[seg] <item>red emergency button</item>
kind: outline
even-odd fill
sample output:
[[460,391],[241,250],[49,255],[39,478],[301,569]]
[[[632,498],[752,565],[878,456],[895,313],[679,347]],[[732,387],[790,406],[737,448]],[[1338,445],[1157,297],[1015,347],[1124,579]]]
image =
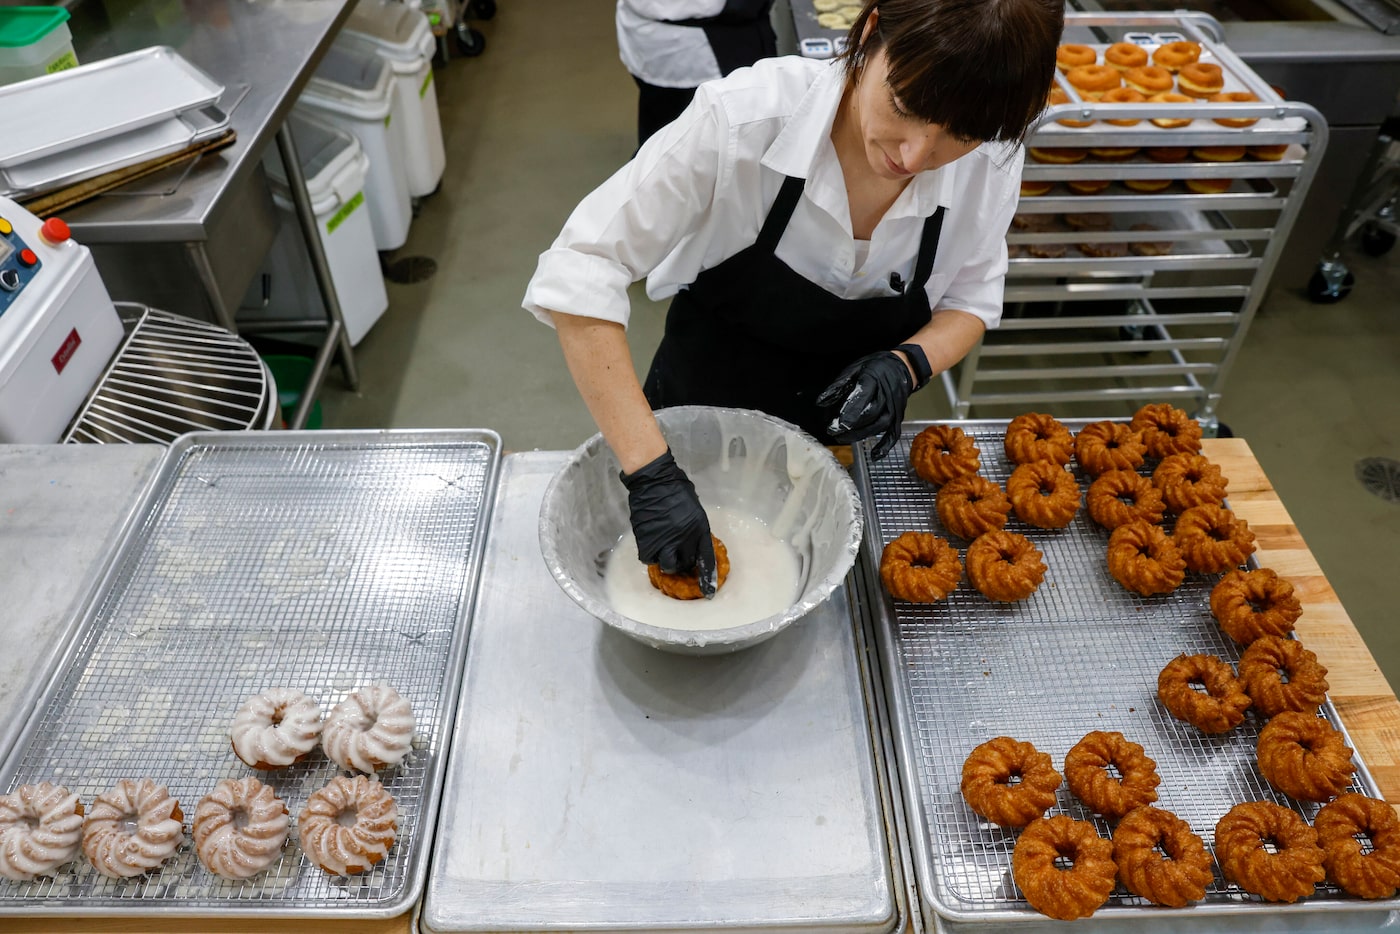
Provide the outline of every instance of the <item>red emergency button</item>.
[[37,265],[39,260],[36,254],[30,249],[26,248],[21,251],[19,255],[19,260],[21,264],[27,267],[31,267]]
[[56,245],[66,241],[71,238],[71,231],[67,224],[57,217],[51,217],[44,221],[40,230],[41,237],[48,243]]

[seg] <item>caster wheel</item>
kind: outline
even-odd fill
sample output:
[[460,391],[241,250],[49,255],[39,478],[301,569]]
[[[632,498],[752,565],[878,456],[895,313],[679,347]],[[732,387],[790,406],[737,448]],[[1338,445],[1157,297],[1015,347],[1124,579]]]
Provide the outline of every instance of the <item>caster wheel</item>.
[[479,32],[464,23],[459,23],[454,30],[453,34],[455,38],[458,54],[464,57],[476,57],[482,54],[485,48],[485,37]]
[[497,5],[496,0],[471,0],[468,7],[471,17],[482,20],[490,20],[496,15],[497,9]]
[[1340,273],[1329,274],[1320,267],[1309,280],[1307,288],[1308,297],[1316,304],[1333,304],[1341,301],[1347,297],[1355,284],[1355,276],[1343,267],[1339,267]]
[[1362,229],[1360,243],[1363,250],[1369,256],[1378,257],[1387,253],[1395,246],[1397,236],[1373,223],[1367,223]]

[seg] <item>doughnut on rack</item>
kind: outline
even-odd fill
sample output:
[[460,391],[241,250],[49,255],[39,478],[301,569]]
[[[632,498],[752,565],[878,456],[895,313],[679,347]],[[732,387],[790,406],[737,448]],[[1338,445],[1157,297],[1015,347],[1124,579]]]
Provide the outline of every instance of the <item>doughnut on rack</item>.
[[[1018,223],[1007,233],[1009,260],[1002,322],[942,381],[955,417],[989,413],[984,406],[1014,405],[1025,411],[1051,404],[1086,404],[1085,415],[1101,411],[1105,397],[1137,403],[1171,400],[1213,428],[1225,380],[1270,280],[1326,146],[1328,128],[1320,114],[1308,104],[1285,100],[1222,42],[1219,23],[1205,14],[1067,14],[1064,42],[1090,45],[1100,56],[1112,41],[1133,41],[1149,52],[1168,40],[1183,39],[1201,44],[1201,61],[1220,65],[1227,91],[1253,92],[1258,103],[1107,104],[1083,99],[1062,73],[1055,76],[1070,102],[1049,106],[1028,137],[1023,181],[1052,185],[1046,194],[1020,197]],[[1281,158],[1207,162],[1190,155],[1202,147],[1271,147],[1286,146]],[[1071,165],[1036,160],[1032,150],[1092,150],[1098,147],[1139,150],[1125,161],[1103,161],[1090,154]],[[1169,180],[1166,190],[1149,194],[1125,187],[1125,180]],[[1221,193],[1199,194],[1186,187],[1188,179],[1229,182]],[[1108,182],[1099,194],[1076,194],[1068,186],[1071,181]],[[1169,162],[1153,161],[1144,152],[1167,147],[1186,150]],[[1161,255],[1138,255],[1129,247],[1145,240],[1164,245]],[[1187,126],[1168,129],[1151,124],[1151,117],[1191,119]],[[1078,230],[1065,221],[1096,215],[1099,229]],[[1220,126],[1218,117],[1258,120],[1247,128]],[[1140,120],[1132,127],[1108,124],[1106,118]],[[1061,120],[1094,121],[1088,127],[1066,127]],[[1130,229],[1137,223],[1154,227],[1149,233]]]

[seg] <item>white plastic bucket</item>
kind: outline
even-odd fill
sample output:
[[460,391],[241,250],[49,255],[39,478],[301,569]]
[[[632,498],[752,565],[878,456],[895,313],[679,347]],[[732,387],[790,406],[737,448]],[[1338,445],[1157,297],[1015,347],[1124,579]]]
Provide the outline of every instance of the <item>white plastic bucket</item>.
[[[364,190],[371,165],[356,138],[340,128],[294,109],[289,121],[298,149],[321,241],[342,310],[347,334],[352,344],[357,344],[389,306],[380,268]],[[280,217],[278,234],[261,273],[253,282],[239,318],[264,319],[317,317],[323,304],[295,214],[280,158],[274,149],[263,159]]]
[[445,165],[445,153],[432,66],[435,43],[428,17],[420,11],[401,3],[378,0],[359,0],[343,29],[342,36],[370,45],[392,70],[396,112],[394,127],[398,128],[410,196],[419,197],[433,192],[441,180]]
[[68,10],[40,7],[12,7],[0,10],[0,85],[26,80],[74,67],[78,64],[68,23]]
[[310,109],[327,121],[354,135],[371,164],[364,188],[376,245],[379,250],[395,250],[406,241],[412,214],[400,138],[391,124],[403,118],[395,106],[392,69],[368,45],[353,39],[332,45],[300,98],[299,105]]

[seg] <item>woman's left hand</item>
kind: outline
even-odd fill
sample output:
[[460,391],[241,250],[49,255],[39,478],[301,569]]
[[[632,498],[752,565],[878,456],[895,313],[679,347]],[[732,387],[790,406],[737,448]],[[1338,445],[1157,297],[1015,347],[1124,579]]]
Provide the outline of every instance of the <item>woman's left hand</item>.
[[893,351],[881,351],[861,358],[844,369],[838,376],[814,401],[820,407],[840,407],[827,430],[835,442],[846,444],[883,433],[871,453],[872,459],[879,460],[886,456],[900,436],[907,400],[914,388],[914,379],[906,361]]

